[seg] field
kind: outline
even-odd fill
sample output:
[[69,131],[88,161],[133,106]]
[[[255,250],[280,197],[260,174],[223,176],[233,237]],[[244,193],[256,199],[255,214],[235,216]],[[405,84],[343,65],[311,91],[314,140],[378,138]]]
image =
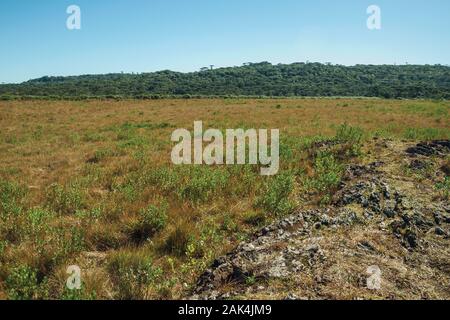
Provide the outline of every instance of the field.
[[[374,146],[375,141],[386,141],[395,147],[412,146],[419,142],[440,139],[450,139],[450,103],[444,100],[329,99],[229,99],[46,101],[0,101],[0,299],[175,299],[190,296],[199,278],[215,259],[231,251],[241,242],[249,241],[254,233],[263,227],[302,209],[321,208],[331,204],[349,164],[365,165],[379,158],[380,154]],[[273,177],[262,177],[257,166],[175,166],[171,164],[171,133],[178,128],[192,129],[196,120],[202,120],[205,128],[233,128],[280,129],[280,173]],[[448,205],[450,182],[448,175],[449,161],[447,157],[431,160],[431,165],[420,172],[401,171],[409,181],[429,186],[435,200]],[[80,290],[70,290],[66,288],[67,268],[72,265],[81,267],[82,285]],[[258,278],[246,273],[243,285],[258,286]],[[447,281],[450,274],[444,263],[440,280]],[[338,293],[329,291],[326,296],[332,298],[343,298]],[[437,297],[445,297],[448,292],[435,289]],[[437,176],[429,175],[443,167],[444,173]],[[365,293],[355,292],[344,297],[354,298]],[[400,155],[392,152],[386,156],[396,160]],[[328,150],[322,151],[321,145],[334,145]],[[282,297],[275,294],[267,298]],[[441,244],[448,246],[448,239]],[[245,297],[261,297],[256,294]]]

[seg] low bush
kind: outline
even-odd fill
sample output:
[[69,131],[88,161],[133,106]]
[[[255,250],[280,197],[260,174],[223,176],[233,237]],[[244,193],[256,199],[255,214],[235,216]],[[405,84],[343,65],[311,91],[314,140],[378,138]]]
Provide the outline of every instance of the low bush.
[[117,287],[117,291],[116,294],[118,299],[129,300],[137,300],[148,299],[151,290],[150,286],[160,277],[162,273],[161,269],[154,266],[152,259],[141,252],[131,252],[121,251],[112,255],[108,263],[108,270],[112,280]]
[[74,214],[78,210],[83,209],[85,205],[85,201],[83,192],[77,185],[73,184],[66,186],[62,186],[58,184],[52,184],[47,191],[47,204],[49,208],[62,215],[65,214]]
[[137,221],[133,224],[131,232],[133,241],[138,244],[143,242],[152,236],[156,233],[164,229],[166,226],[168,218],[167,214],[168,208],[168,204],[164,201],[161,205],[157,206],[155,205],[151,205],[144,209],[139,212],[139,216]]
[[37,298],[38,290],[39,288],[36,271],[28,266],[23,265],[13,268],[10,272],[5,282],[6,286],[6,289],[9,299],[16,300],[29,300]]
[[264,189],[263,194],[257,199],[256,204],[259,207],[276,216],[283,216],[288,214],[292,212],[295,207],[294,202],[289,198],[294,189],[294,175],[289,172],[284,172],[272,178],[266,185]]

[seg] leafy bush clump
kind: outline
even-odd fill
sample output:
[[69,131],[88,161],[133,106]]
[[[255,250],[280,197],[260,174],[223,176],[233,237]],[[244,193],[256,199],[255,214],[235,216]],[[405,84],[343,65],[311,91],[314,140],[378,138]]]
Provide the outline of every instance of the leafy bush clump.
[[304,181],[304,185],[307,189],[318,193],[324,196],[321,202],[328,202],[332,193],[339,185],[342,179],[344,167],[336,158],[331,152],[319,152],[316,156],[314,163],[314,175],[305,179]]
[[178,173],[174,170],[168,167],[160,167],[155,169],[148,174],[143,176],[141,179],[143,185],[153,185],[158,186],[158,188],[165,192],[173,191],[176,187],[178,183],[179,178]]
[[84,195],[78,186],[72,184],[64,187],[57,184],[52,184],[49,188],[47,192],[47,202],[48,206],[56,212],[60,214],[74,214],[78,210],[83,209],[84,205]]
[[90,292],[86,290],[82,283],[81,289],[76,289],[72,290],[68,289],[65,285],[64,290],[59,298],[60,300],[71,301],[91,300],[95,300],[97,299],[97,295],[95,291]]
[[168,218],[167,214],[168,208],[167,202],[163,202],[160,206],[151,205],[146,208],[141,210],[137,221],[132,228],[132,236],[135,242],[140,243],[146,240],[153,235],[158,232],[162,230],[166,227]]
[[123,252],[119,252],[112,256],[108,265],[108,270],[111,276],[112,280],[117,286],[117,298],[127,300],[137,300],[146,299],[149,297],[150,287],[162,274],[162,270],[154,266],[151,258],[139,253]]
[[225,188],[229,179],[229,173],[224,170],[206,168],[194,167],[183,183],[179,188],[178,193],[181,199],[187,199],[194,203],[206,202],[214,192]]
[[288,214],[292,212],[295,206],[293,202],[290,197],[294,189],[294,177],[290,172],[285,172],[278,175],[271,179],[266,185],[264,189],[264,194],[257,199],[256,205],[260,207],[268,212],[277,216],[283,216]]
[[425,140],[427,141],[437,139],[441,137],[445,137],[447,133],[449,132],[444,129],[434,128],[406,128],[403,135],[405,139],[416,141],[421,140]]
[[39,287],[37,277],[36,271],[28,266],[19,266],[12,269],[6,280],[6,287],[9,298],[13,300],[30,300],[37,297],[36,296]]
[[436,184],[436,189],[441,192],[442,196],[443,199],[448,200],[450,197],[450,176],[446,176],[443,181]]
[[338,127],[338,129],[336,133],[335,139],[340,142],[352,142],[357,143],[361,142],[363,136],[363,132],[361,128],[349,126],[346,122]]
[[22,210],[22,202],[26,194],[26,190],[18,184],[4,180],[0,179],[0,218],[5,217],[9,215],[17,216]]
[[54,215],[53,213],[47,210],[40,208],[33,208],[28,211],[26,216],[27,222],[24,227],[28,236],[34,237],[38,237],[41,233],[50,232],[50,226],[49,224]]
[[342,124],[338,129],[336,133],[335,140],[341,143],[341,148],[338,152],[348,157],[353,157],[361,155],[361,151],[363,136],[363,130],[359,128],[350,126],[347,124]]

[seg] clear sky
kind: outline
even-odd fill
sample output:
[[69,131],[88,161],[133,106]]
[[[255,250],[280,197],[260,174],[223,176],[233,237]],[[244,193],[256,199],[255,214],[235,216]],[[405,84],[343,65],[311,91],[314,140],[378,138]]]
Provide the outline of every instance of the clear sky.
[[[414,64],[450,64],[450,0],[69,0],[0,0],[0,82],[19,82],[46,75],[71,75],[122,72],[148,72],[166,69],[177,71],[195,71],[206,65],[227,66],[240,65],[245,62],[257,62],[288,63],[302,61],[327,62],[350,65],[361,63],[380,64]],[[368,5],[377,4],[381,8],[382,30],[369,30],[366,25]],[[81,30],[71,30],[66,29],[67,7],[74,4],[81,8]]]

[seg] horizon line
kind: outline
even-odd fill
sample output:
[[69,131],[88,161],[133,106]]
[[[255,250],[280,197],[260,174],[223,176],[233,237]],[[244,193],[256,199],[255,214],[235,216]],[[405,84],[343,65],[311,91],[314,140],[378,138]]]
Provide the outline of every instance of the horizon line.
[[[93,73],[67,74],[68,75],[44,75],[19,82],[0,82],[0,85],[17,85],[24,84],[31,81],[46,78],[64,78],[88,76],[118,75],[134,75],[149,74],[161,72],[170,72],[184,74],[189,74],[231,68],[237,68],[266,63],[270,64],[273,66],[282,65],[305,64],[319,64],[331,66],[356,67],[357,66],[437,66],[450,67],[449,64],[436,63],[430,64],[427,63],[423,64],[418,64],[405,62],[400,64],[394,63],[391,64],[387,63],[368,63],[346,64],[327,62],[311,61],[307,60],[305,61],[301,61],[286,63],[274,63],[269,61],[251,62],[245,62],[240,65],[226,66],[207,65],[199,68],[195,71],[180,71],[169,69],[170,68],[151,71],[125,71],[115,72]],[[205,68],[209,70],[201,70]],[[211,66],[215,68],[210,69]]]

